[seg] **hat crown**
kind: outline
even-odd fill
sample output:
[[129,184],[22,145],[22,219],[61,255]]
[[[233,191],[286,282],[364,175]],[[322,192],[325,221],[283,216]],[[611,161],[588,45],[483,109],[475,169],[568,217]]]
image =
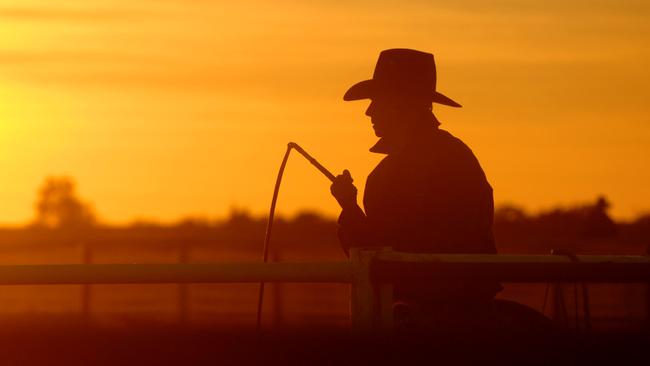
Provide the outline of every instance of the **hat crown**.
[[436,68],[433,54],[410,49],[400,49],[390,49],[382,51],[379,56],[373,75],[373,79],[387,88],[397,92],[411,94],[430,94],[430,90],[435,90],[436,86]]

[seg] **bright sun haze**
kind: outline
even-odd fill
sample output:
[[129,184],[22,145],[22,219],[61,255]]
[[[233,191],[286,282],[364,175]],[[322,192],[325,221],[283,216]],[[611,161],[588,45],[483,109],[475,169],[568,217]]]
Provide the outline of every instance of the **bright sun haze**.
[[[275,178],[287,141],[296,141],[333,172],[349,169],[361,191],[368,173],[382,157],[367,151],[376,140],[365,112],[368,101],[343,102],[342,95],[351,84],[371,77],[380,50],[402,46],[434,53],[438,71],[438,89],[464,106],[460,109],[434,105],[443,128],[464,140],[476,153],[494,189],[496,203],[512,202],[534,210],[560,204],[593,200],[602,193],[613,202],[612,212],[616,218],[628,218],[650,208],[650,47],[650,4],[644,1],[447,1],[437,2],[363,1],[359,2],[301,1],[199,1],[97,0],[25,1],[0,1],[0,170],[3,178],[0,184],[0,223],[25,223],[32,217],[36,190],[47,175],[74,176],[82,197],[92,202],[104,222],[121,223],[138,218],[172,221],[185,216],[223,217],[231,206],[249,208],[254,214],[266,214]],[[308,208],[333,215],[340,209],[329,193],[329,182],[297,154],[289,161],[278,203],[279,212],[289,214]]]

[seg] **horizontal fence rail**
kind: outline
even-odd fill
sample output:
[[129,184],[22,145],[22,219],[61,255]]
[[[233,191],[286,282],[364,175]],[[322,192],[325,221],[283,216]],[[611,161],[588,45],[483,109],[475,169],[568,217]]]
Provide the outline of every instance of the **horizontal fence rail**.
[[585,255],[577,256],[555,255],[516,255],[422,254],[390,252],[379,252],[373,258],[370,265],[371,281],[376,282],[407,282],[411,281],[424,282],[428,280],[455,279],[488,279],[509,282],[598,282],[619,283],[650,282],[650,257],[634,256],[603,256]]
[[0,285],[16,285],[91,284],[114,284],[213,283],[293,282],[351,283],[353,279],[354,266],[348,262],[284,263],[244,263],[170,264],[97,264],[87,265],[79,264],[57,265],[0,265]]
[[487,278],[510,282],[650,282],[650,257],[638,256],[575,256],[571,258],[559,255],[493,255],[471,254],[422,254],[379,251],[366,257],[365,266],[357,261],[339,262],[264,263],[252,262],[228,263],[164,264],[106,264],[0,265],[0,285],[37,284],[107,284],[170,283],[238,283],[271,282],[311,282],[354,283],[360,272],[369,270],[372,282],[421,281],[430,278]]

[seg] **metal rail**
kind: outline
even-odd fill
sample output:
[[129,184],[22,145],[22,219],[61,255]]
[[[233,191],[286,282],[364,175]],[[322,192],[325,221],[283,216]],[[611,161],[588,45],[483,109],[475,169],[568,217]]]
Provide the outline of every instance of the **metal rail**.
[[89,265],[77,264],[55,265],[8,265],[0,266],[0,285],[28,285],[81,284],[121,284],[186,283],[254,283],[262,281],[269,282],[310,282],[351,283],[353,279],[353,265],[348,262],[322,262],[318,263],[227,263],[191,264],[97,264]]
[[377,252],[370,266],[371,278],[374,282],[417,281],[445,278],[489,279],[507,282],[598,282],[619,283],[650,282],[650,257],[634,256],[607,256],[585,255],[578,256],[550,255],[506,255],[454,254],[420,254],[389,252]]

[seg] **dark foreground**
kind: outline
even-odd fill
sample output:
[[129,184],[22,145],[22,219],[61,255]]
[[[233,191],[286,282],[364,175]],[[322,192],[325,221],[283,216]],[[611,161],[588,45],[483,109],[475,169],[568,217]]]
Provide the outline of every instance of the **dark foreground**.
[[647,334],[603,334],[587,336],[578,336],[564,333],[543,339],[525,334],[454,334],[412,333],[382,337],[354,337],[341,330],[267,332],[258,338],[252,330],[226,331],[220,330],[146,326],[139,329],[86,329],[80,326],[51,326],[33,325],[28,328],[3,327],[0,331],[0,365],[281,365],[295,364],[314,365],[436,364],[441,365],[471,364],[476,365],[650,365],[650,338]]

